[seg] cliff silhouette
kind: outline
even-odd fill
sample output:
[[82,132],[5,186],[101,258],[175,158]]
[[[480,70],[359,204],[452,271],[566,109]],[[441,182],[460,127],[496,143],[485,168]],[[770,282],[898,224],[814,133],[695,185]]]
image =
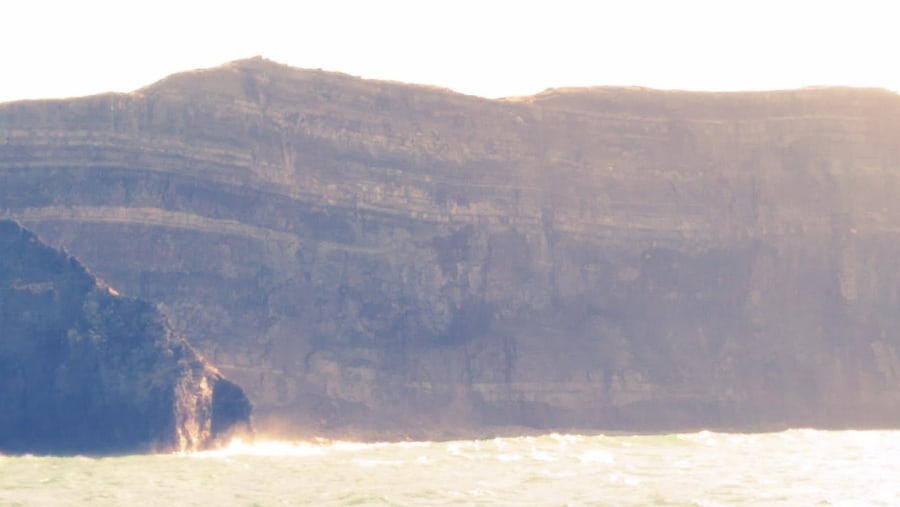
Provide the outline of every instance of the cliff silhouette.
[[63,454],[86,453],[94,454],[202,449],[228,437],[235,431],[250,431],[250,404],[239,387],[230,382],[175,333],[155,307],[147,302],[122,296],[89,273],[77,260],[44,244],[13,221],[0,221],[0,385],[0,451]]

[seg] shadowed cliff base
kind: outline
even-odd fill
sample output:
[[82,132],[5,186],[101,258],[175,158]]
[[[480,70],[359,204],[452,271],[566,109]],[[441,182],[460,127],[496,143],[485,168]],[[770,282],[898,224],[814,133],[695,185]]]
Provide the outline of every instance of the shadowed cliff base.
[[552,90],[532,97],[491,101],[435,89],[297,69],[253,58],[171,77],[131,94],[0,104],[0,214],[20,220],[50,242],[75,254],[124,294],[160,303],[175,328],[247,392],[262,426],[302,434],[414,435],[491,434],[499,428],[647,431],[704,428],[900,427],[900,242],[900,96],[881,90],[830,88],[743,93],[702,93],[623,88]]
[[0,385],[0,448],[3,452],[63,454],[95,454],[146,451],[192,450],[206,448],[235,432],[250,432],[250,405],[240,388],[225,379],[172,330],[162,315],[150,303],[123,297],[88,273],[75,259],[41,244],[36,237],[13,222],[0,221]]

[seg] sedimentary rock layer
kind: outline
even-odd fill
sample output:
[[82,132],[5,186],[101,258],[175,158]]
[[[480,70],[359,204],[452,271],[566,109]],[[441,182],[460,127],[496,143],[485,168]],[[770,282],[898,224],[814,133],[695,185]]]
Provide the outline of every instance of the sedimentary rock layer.
[[123,297],[87,272],[74,258],[46,246],[14,222],[0,220],[0,385],[0,452],[83,453],[183,450],[204,448],[236,431],[249,431],[250,404],[240,388],[230,382],[172,331],[168,323],[153,305],[137,299]]
[[0,213],[25,222],[53,245],[64,246],[126,294],[160,302],[178,330],[247,390],[265,426],[292,432],[355,431],[437,435],[518,426],[606,429],[757,428],[787,425],[860,426],[900,425],[900,300],[900,203],[900,97],[887,91],[836,88],[744,93],[695,93],[626,88],[553,90],[531,97],[492,101],[436,89],[291,68],[256,58],[174,76],[136,92],[58,101],[17,102],[0,106]]

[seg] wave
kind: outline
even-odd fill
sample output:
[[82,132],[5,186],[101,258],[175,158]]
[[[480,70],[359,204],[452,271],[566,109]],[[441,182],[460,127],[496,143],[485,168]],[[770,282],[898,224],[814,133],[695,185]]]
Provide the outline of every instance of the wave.
[[722,433],[709,431],[675,434],[637,435],[598,435],[556,434],[476,440],[375,443],[313,439],[301,441],[235,439],[222,449],[186,454],[137,455],[96,459],[7,456],[0,458],[0,503],[53,504],[55,499],[79,490],[81,504],[111,503],[127,504],[140,497],[157,506],[187,503],[186,498],[196,499],[191,505],[233,505],[290,503],[312,505],[441,505],[449,503],[491,505],[680,505],[867,505],[896,506],[900,493],[900,431],[826,431],[801,428],[773,433]]
[[476,440],[392,442],[361,442],[315,438],[303,441],[293,441],[257,439],[252,441],[236,438],[221,448],[197,452],[175,453],[197,458],[217,458],[233,456],[322,456],[335,453],[367,454],[386,449],[395,450],[412,450],[434,447],[442,454],[470,460],[492,459],[510,463],[526,459],[538,461],[556,461],[576,448],[580,451],[575,455],[580,463],[613,464],[617,452],[635,447],[650,446],[655,448],[693,446],[709,448],[723,447],[734,448],[752,447],[775,436],[786,446],[795,446],[818,440],[827,435],[837,436],[839,440],[850,446],[875,447],[888,435],[896,435],[898,430],[835,431],[804,428],[796,428],[777,432],[763,433],[731,433],[703,430],[689,433],[612,435],[600,434],[591,435],[550,433],[546,434]]
[[418,442],[362,442],[335,440],[320,438],[304,441],[261,440],[257,439],[251,441],[238,438],[233,438],[227,445],[214,449],[192,452],[182,452],[174,453],[187,456],[201,458],[236,456],[320,456],[335,452],[357,453],[390,447],[403,448],[426,447],[432,445],[430,441]]

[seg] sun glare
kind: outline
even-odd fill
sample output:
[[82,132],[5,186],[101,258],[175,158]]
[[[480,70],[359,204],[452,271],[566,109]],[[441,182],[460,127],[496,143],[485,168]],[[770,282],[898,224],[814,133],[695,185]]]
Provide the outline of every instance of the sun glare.
[[120,4],[103,0],[77,2],[14,2],[5,7],[4,18],[12,20],[0,33],[0,46],[14,48],[0,56],[4,77],[0,101],[80,95],[108,91],[131,91],[175,72],[216,65],[258,54],[292,66],[340,71],[365,77],[436,85],[487,97],[531,95],[549,87],[620,85],[710,90],[794,88],[817,85],[845,85],[900,89],[900,75],[893,64],[895,47],[900,47],[900,31],[894,29],[893,3],[871,0],[823,2],[806,0],[745,2],[640,0],[625,2],[470,0],[423,2],[409,0],[309,2],[295,3],[259,0],[251,10],[236,2],[161,0],[140,13],[142,23],[129,22],[135,15]]

